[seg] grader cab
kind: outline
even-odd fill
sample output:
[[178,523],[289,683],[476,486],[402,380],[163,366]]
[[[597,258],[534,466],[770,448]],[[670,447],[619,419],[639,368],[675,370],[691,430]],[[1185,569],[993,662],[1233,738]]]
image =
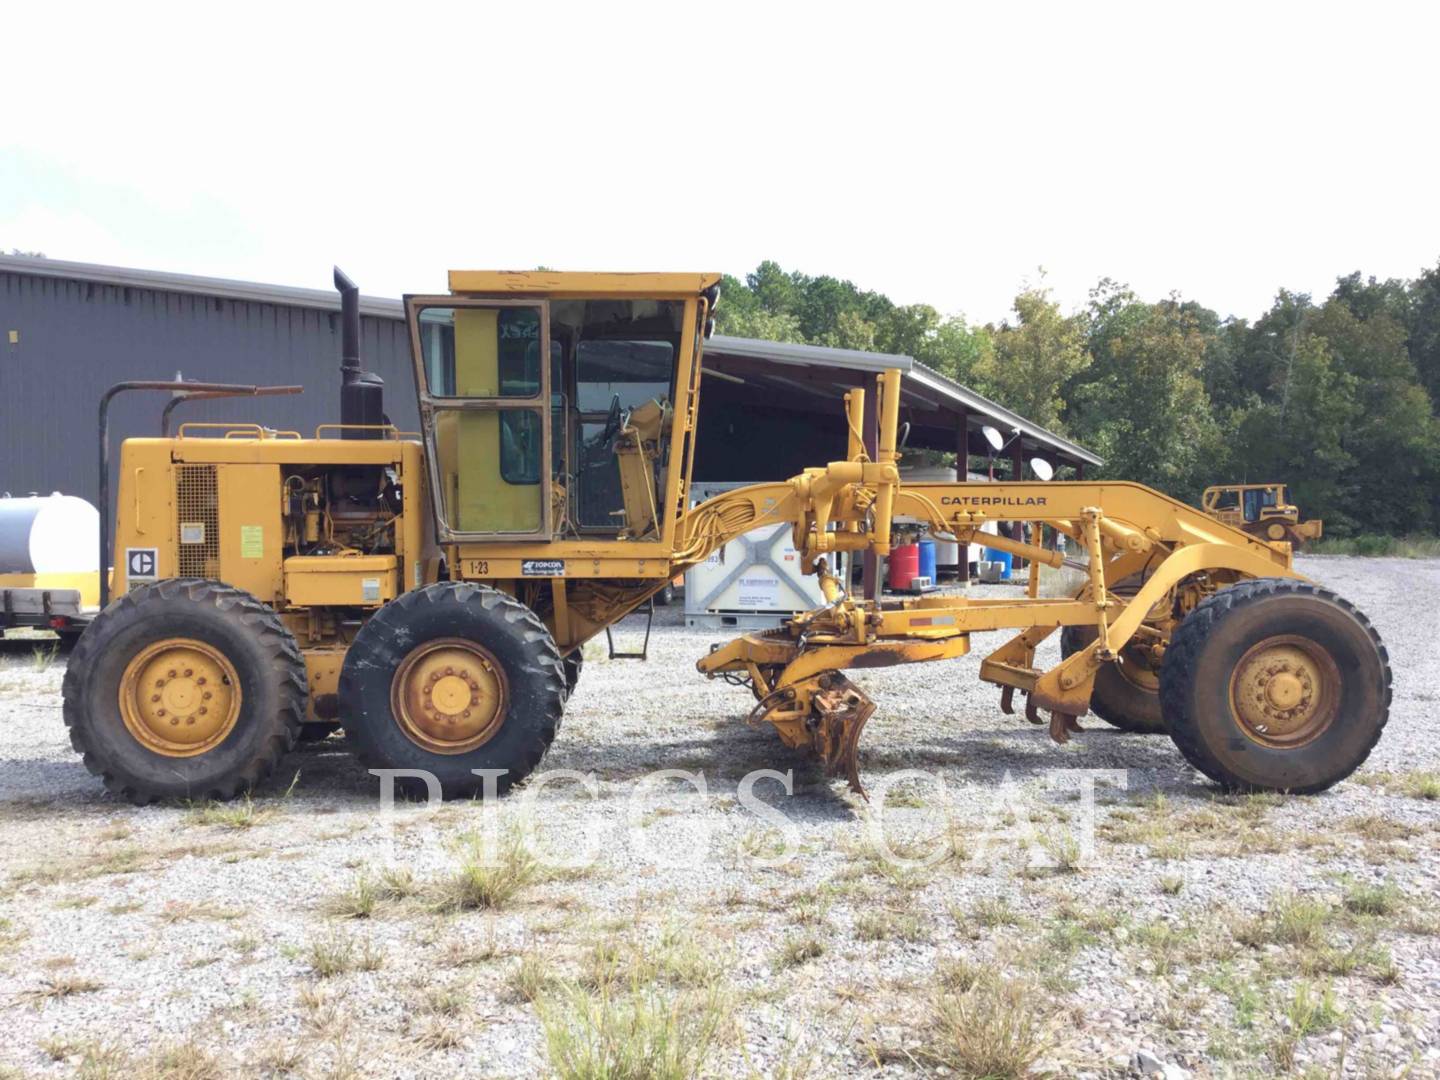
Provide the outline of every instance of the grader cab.
[[[502,792],[537,768],[581,671],[581,648],[733,537],[765,525],[789,524],[806,572],[817,574],[827,604],[768,633],[743,636],[699,659],[700,672],[749,687],[757,701],[748,718],[771,724],[788,745],[808,748],[859,791],[859,735],[876,706],[850,674],[866,669],[951,658],[968,652],[972,633],[1011,631],[979,668],[1011,713],[1018,690],[1027,716],[1064,742],[1088,710],[1130,729],[1164,727],[1189,762],[1227,788],[1319,791],[1352,772],[1377,740],[1387,716],[1390,674],[1383,649],[1363,615],[1293,572],[1290,554],[1158,493],[1129,483],[903,483],[897,470],[901,372],[891,369],[838,402],[851,431],[847,456],[784,481],[736,489],[689,507],[704,343],[718,297],[718,275],[451,272],[449,295],[406,297],[421,424],[417,437],[385,422],[378,380],[359,370],[356,295],[336,271],[344,295],[342,421],[307,436],[249,425],[182,425],[173,437],[128,439],[121,452],[113,550],[115,595],[75,647],[64,683],[66,723],[89,768],[129,799],[230,797],[265,778],[295,741],[343,728],[366,765],[430,776],[447,796],[477,793],[496,776]],[[1037,522],[1073,539],[1086,585],[1074,598],[933,596],[883,603],[852,596],[830,567],[844,553],[888,554],[894,516],[925,522],[933,534],[971,543],[987,522]],[[1065,558],[1045,548],[986,533],[984,543],[1053,566]],[[1046,671],[1037,665],[1037,646],[1061,630],[1064,661]]]

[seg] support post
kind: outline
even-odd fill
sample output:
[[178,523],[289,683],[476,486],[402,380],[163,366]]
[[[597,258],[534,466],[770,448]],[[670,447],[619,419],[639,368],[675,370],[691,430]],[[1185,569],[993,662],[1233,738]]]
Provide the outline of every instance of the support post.
[[[969,412],[963,408],[958,411],[956,437],[956,479],[958,483],[966,483],[968,479],[968,438]],[[970,581],[969,566],[969,543],[960,543],[958,552],[959,562],[959,581],[967,585]]]
[[[1016,482],[1024,480],[1024,457],[1021,437],[1017,434],[1013,442],[1011,454],[1012,462],[1011,481]],[[1024,526],[1022,521],[1017,520],[1010,523],[1010,534],[1012,539],[1024,542]],[[1012,565],[1012,577],[1014,572],[1024,568],[1024,561],[1016,557]]]
[[1075,479],[1079,481],[1084,479],[1084,461],[1080,461],[1075,464]]
[[[863,434],[865,449],[871,461],[878,461],[878,414],[877,409],[879,393],[878,380],[873,380],[865,396],[863,419]],[[867,548],[863,553],[862,564],[862,587],[863,595],[866,600],[874,600],[878,594],[878,560],[875,554]]]

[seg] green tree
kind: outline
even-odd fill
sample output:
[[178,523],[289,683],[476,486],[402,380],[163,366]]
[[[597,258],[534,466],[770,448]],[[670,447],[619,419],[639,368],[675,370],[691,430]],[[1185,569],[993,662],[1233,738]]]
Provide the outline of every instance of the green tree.
[[1071,385],[1070,422],[1074,434],[1106,458],[1104,475],[1136,480],[1193,502],[1212,477],[1216,460],[1221,456],[1221,437],[1202,382],[1212,328],[1200,309],[1173,298],[1153,305],[1140,301],[1126,288],[1104,281],[1091,298],[1089,343],[1094,365]]
[[1062,429],[1063,388],[1090,364],[1091,358],[1086,346],[1084,318],[1064,315],[1046,289],[1036,287],[1021,292],[1014,301],[1015,321],[990,330],[994,348],[975,360],[970,376],[996,400],[1036,423],[1053,429]]

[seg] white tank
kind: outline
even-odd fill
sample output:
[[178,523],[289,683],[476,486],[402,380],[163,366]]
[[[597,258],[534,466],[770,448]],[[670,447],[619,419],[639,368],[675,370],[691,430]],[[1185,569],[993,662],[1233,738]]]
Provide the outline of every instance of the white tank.
[[[900,469],[902,480],[915,483],[928,482],[955,483],[956,479],[955,468],[938,465],[902,465]],[[960,557],[959,545],[955,542],[935,538],[937,567],[958,568]],[[902,522],[908,519],[896,518]]]
[[30,575],[95,573],[98,568],[99,515],[95,507],[83,498],[55,493],[49,496],[0,497],[0,574],[21,574]]

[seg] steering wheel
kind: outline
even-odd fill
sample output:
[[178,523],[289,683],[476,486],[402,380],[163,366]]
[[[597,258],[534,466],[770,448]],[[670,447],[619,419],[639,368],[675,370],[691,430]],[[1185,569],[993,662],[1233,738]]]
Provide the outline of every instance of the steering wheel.
[[620,431],[622,424],[622,416],[620,395],[617,393],[612,396],[605,425],[599,440],[602,445],[609,442]]

